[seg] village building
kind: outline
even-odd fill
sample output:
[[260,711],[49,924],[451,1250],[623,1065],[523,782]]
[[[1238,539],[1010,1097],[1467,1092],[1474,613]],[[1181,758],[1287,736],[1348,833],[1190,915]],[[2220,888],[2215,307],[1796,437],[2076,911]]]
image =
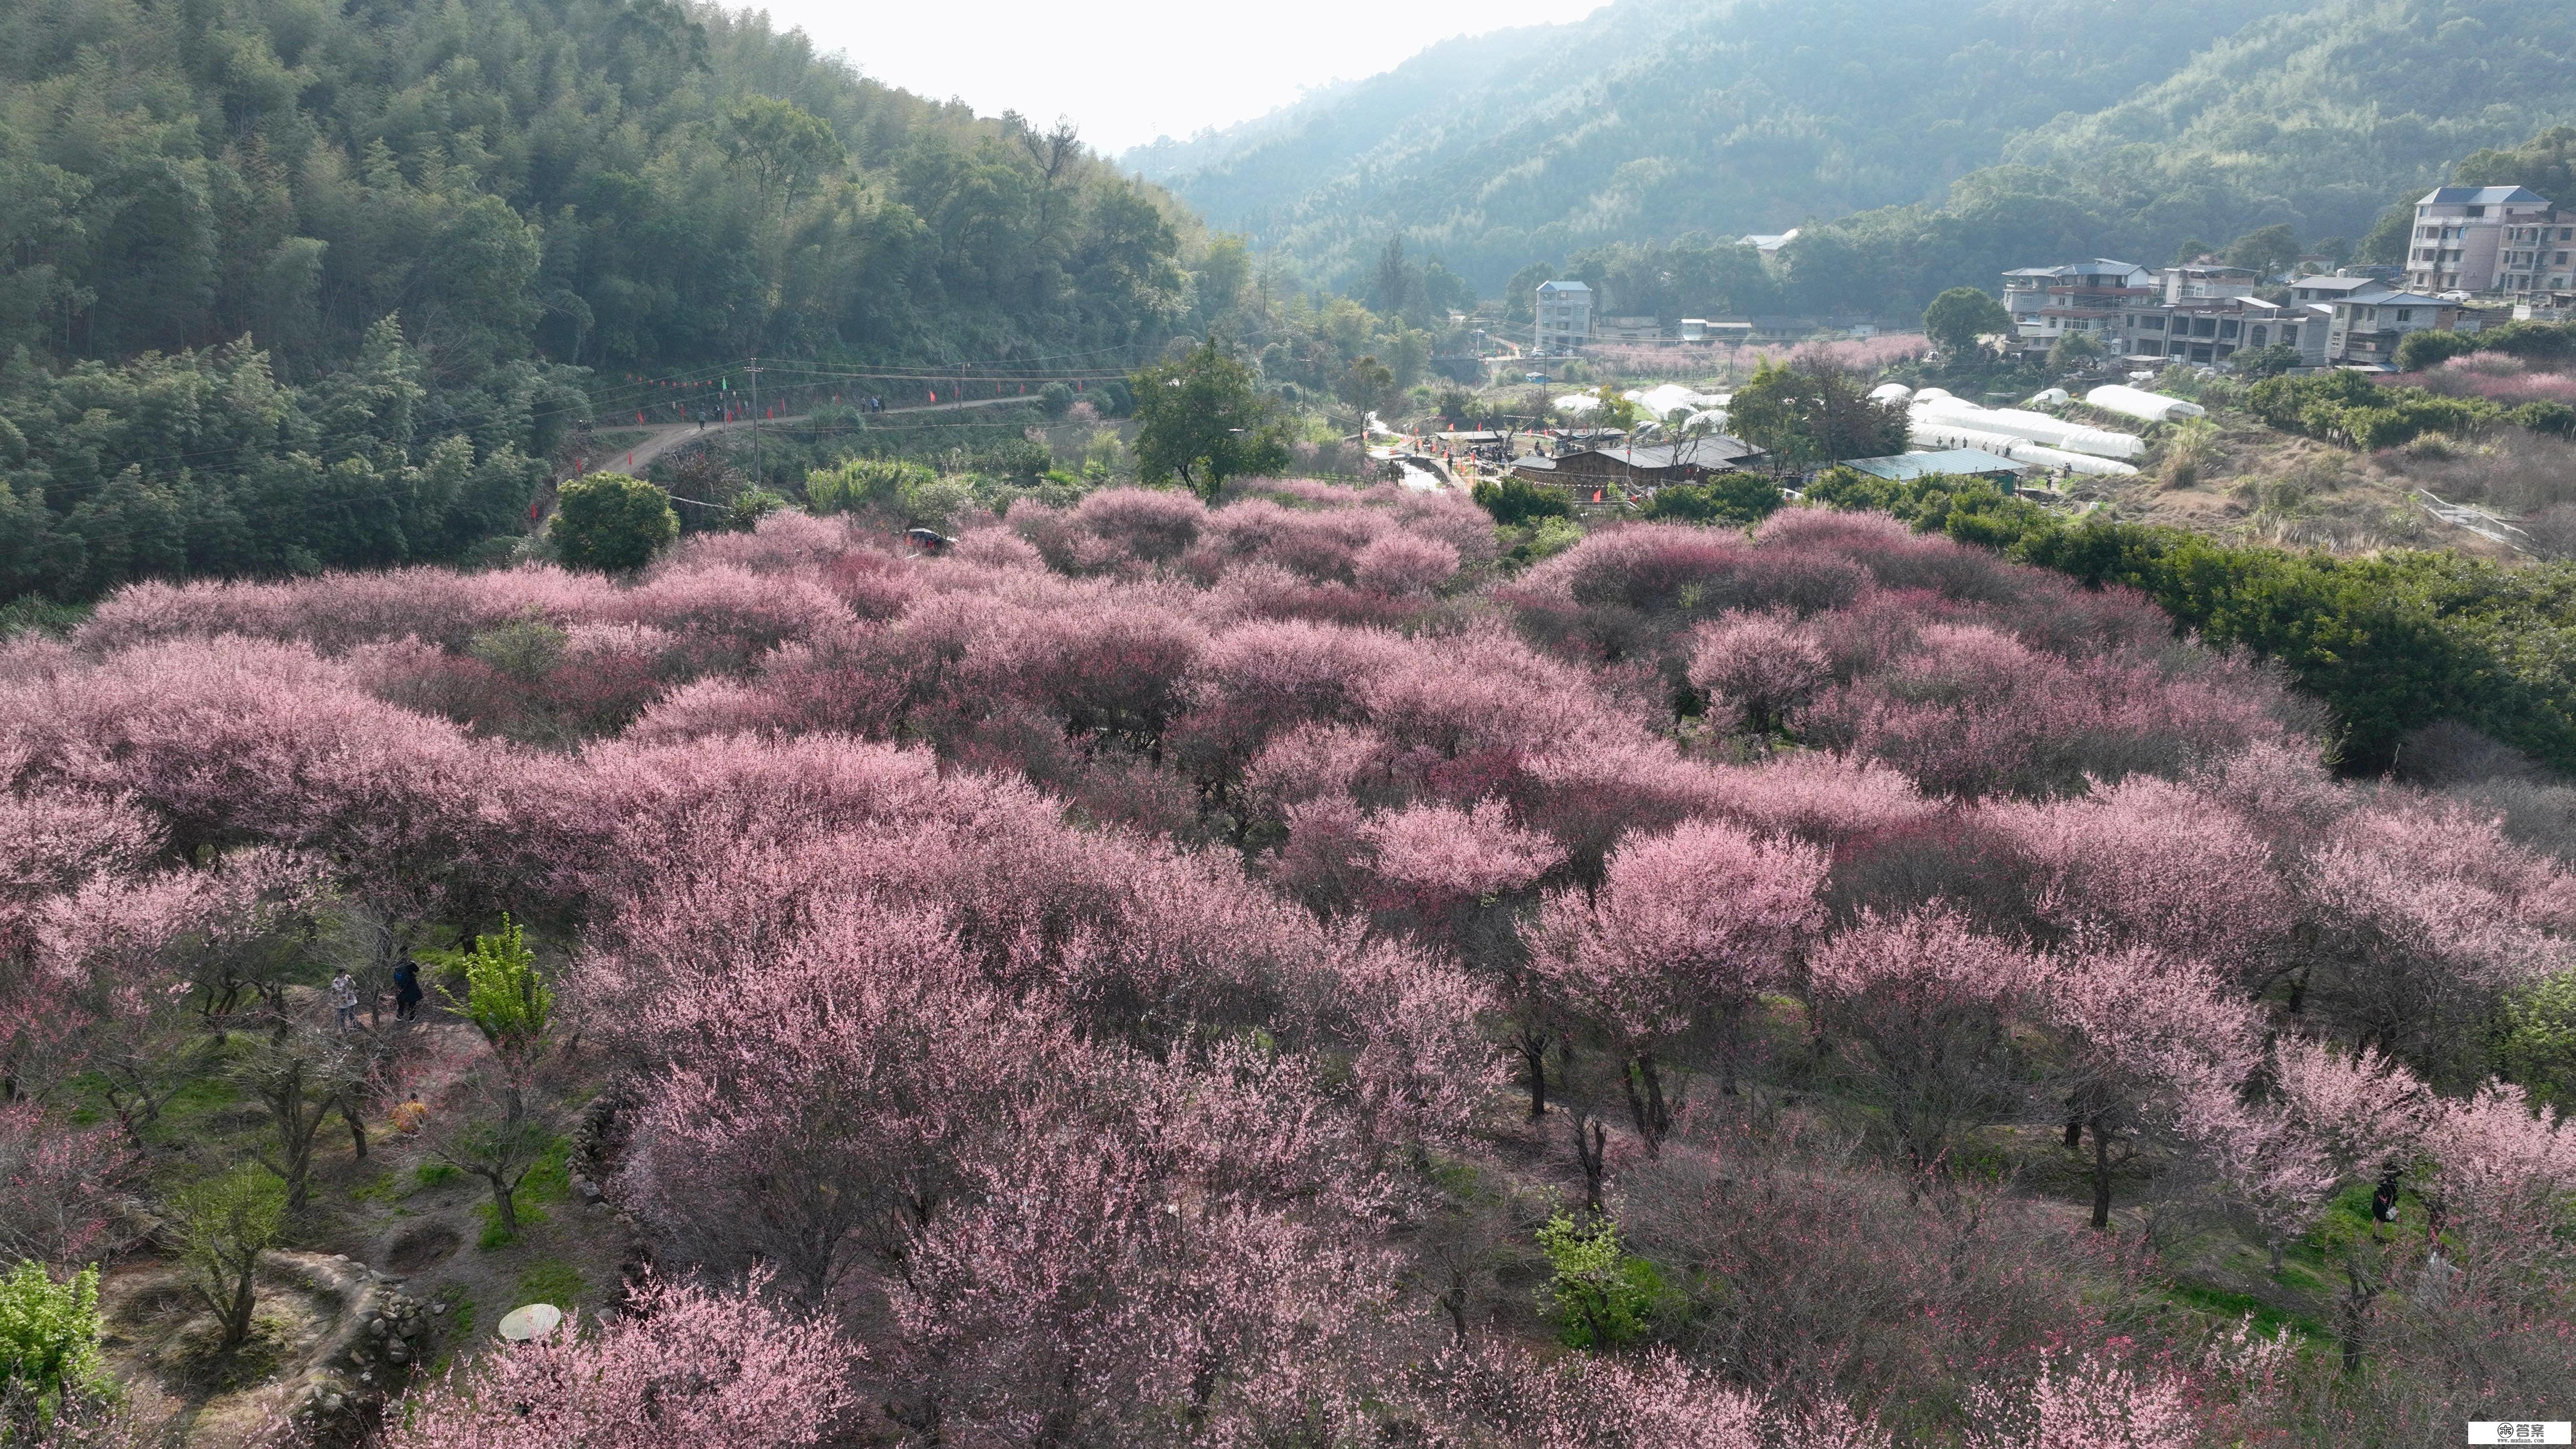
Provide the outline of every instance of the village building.
[[1592,292],[1586,283],[1569,280],[1552,280],[1537,286],[1535,307],[1535,342],[1541,353],[1562,353],[1575,351],[1592,339]]
[[2524,291],[2567,287],[2573,273],[2566,255],[2576,255],[2576,216],[2560,217],[2549,200],[2521,186],[2455,187],[2436,188],[2418,201],[2409,246],[2406,286],[2426,294],[2447,291]]
[[2462,310],[2458,304],[2422,294],[2383,290],[2354,292],[2332,304],[2328,348],[2331,360],[2340,365],[2393,367],[2396,351],[2405,336],[2416,331],[2456,329]]
[[1732,437],[1711,434],[1682,439],[1674,443],[1630,446],[1604,446],[1575,450],[1548,460],[1552,466],[1534,472],[1545,475],[1534,481],[1549,481],[1576,488],[1612,484],[1627,488],[1648,488],[1699,481],[1713,474],[1737,471],[1766,455],[1761,450]]
[[2046,353],[2060,337],[2074,332],[2107,342],[2116,333],[2122,309],[2152,297],[2156,284],[2155,274],[2145,267],[2127,262],[2099,258],[2060,266],[2023,268],[2004,273],[2004,305],[2015,321],[2017,348],[2027,353]]

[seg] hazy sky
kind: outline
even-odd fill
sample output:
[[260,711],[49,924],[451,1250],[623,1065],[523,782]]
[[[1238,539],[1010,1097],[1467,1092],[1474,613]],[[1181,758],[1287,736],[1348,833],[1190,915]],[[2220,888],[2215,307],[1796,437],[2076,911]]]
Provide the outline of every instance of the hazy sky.
[[1532,23],[1579,18],[1595,7],[1591,0],[1486,0],[1471,7],[1428,0],[1311,0],[1259,7],[1239,0],[1133,0],[1118,4],[1025,0],[914,0],[854,5],[845,0],[768,0],[765,6],[779,29],[802,27],[823,51],[841,50],[872,78],[939,99],[961,97],[985,115],[1013,108],[1042,123],[1070,115],[1089,144],[1110,154],[1166,134],[1177,136],[1258,116],[1329,80],[1378,74],[1439,39]]

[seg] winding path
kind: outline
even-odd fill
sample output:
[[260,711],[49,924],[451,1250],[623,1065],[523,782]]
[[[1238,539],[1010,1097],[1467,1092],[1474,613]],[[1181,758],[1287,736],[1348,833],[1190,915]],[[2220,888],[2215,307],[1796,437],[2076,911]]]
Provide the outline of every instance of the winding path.
[[[644,439],[631,448],[593,461],[599,467],[615,466],[624,471],[640,470],[663,454],[692,440],[752,428],[753,419],[727,422],[660,424],[614,428],[609,431],[645,433]],[[936,412],[949,412],[1009,405],[1027,405],[1033,400],[1028,397],[1012,396],[956,403],[922,404],[887,408],[874,416]],[[760,424],[776,427],[803,422],[808,414],[759,419]]]

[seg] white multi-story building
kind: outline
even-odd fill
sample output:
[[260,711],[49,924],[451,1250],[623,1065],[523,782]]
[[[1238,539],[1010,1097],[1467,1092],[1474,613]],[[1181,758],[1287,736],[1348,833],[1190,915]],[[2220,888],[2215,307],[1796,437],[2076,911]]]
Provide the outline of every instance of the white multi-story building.
[[1536,288],[1536,345],[1542,352],[1563,352],[1577,349],[1591,339],[1592,292],[1582,281],[1550,280]]
[[2420,292],[2460,291],[2527,291],[2565,288],[2572,272],[2568,259],[2576,250],[2576,217],[2560,218],[2549,200],[2519,186],[2437,188],[2418,202],[2407,262],[2407,285]]

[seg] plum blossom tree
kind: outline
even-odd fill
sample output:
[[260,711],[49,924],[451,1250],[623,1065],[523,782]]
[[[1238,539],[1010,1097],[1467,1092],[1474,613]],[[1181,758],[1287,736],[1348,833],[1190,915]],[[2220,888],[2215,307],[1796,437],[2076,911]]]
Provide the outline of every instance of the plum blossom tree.
[[2287,1243],[2311,1227],[2329,1199],[2356,1179],[2387,1178],[2413,1151],[2429,1096],[2410,1072],[2372,1051],[2347,1052],[2300,1037],[2274,1041],[2267,1071],[2271,1088],[2268,1101],[2250,1103],[2218,1080],[2201,1080],[2194,1089],[2202,1095],[2184,1114],[2201,1124],[2198,1147],[2248,1209],[2266,1244],[2277,1276]]
[[1457,1442],[1489,1443],[1516,1449],[1789,1449],[1889,1449],[1891,1436],[1838,1403],[1767,1402],[1690,1365],[1668,1350],[1655,1350],[1635,1360],[1579,1355],[1548,1365],[1517,1349],[1497,1346],[1453,1351],[1432,1364],[1429,1374],[1431,1417]]
[[2292,898],[2274,868],[2266,841],[2230,810],[2188,786],[2145,775],[2098,785],[2083,796],[2039,804],[1999,803],[1985,812],[2033,867],[2033,914],[2082,950],[2135,944],[2220,966],[2256,987],[2269,977],[2270,947],[2287,935],[2293,919]]
[[1831,680],[1831,664],[1824,650],[1799,630],[1795,616],[1782,607],[1761,611],[1734,611],[1694,629],[1689,674],[1690,684],[1707,694],[1712,719],[1766,738],[1791,724],[1792,716]]
[[2576,882],[2557,863],[2503,838],[2494,822],[2455,803],[2396,799],[2351,814],[2313,855],[2306,870],[2305,895],[2318,921],[2319,945],[2307,992],[2312,1008],[2352,1039],[2395,1055],[2450,1091],[2474,1086],[2480,1059],[2459,1053],[2478,1038],[2470,1023],[2485,1019],[2505,992],[2568,966],[2571,948],[2560,933],[2576,920]]
[[118,1193],[126,1187],[135,1163],[110,1127],[80,1129],[49,1121],[43,1107],[32,1099],[0,1104],[0,1258],[68,1267],[113,1244],[112,1221]]
[[1816,897],[1826,869],[1823,853],[1802,844],[1764,842],[1729,824],[1695,820],[1663,835],[1628,841],[1611,854],[1601,889],[1551,895],[1538,920],[1533,965],[1561,1001],[1608,1036],[1625,1064],[1633,1123],[1651,1153],[1670,1129],[1672,1103],[1665,1094],[1662,1053],[1703,1027],[1716,1031],[1721,1091],[1734,1092],[1742,1021],[1760,992],[1785,980],[1789,954],[1823,919]]
[[620,1188],[680,1259],[723,1272],[766,1261],[799,1300],[819,1304],[857,1261],[900,1265],[916,1237],[965,1192],[979,1154],[1034,1105],[1046,1074],[1061,1070],[1070,1035],[1035,1009],[1010,1003],[985,984],[939,919],[860,905],[826,909],[803,938],[774,948],[702,960],[703,977],[652,998],[632,1026],[666,1064],[643,1102]]
[[2421,1189],[2434,1205],[2439,1230],[2456,1257],[2454,1265],[2472,1291],[2541,1263],[2564,1262],[2565,1249],[2554,1228],[2576,1198],[2576,1128],[2553,1111],[2536,1112],[2520,1088],[2492,1082],[2467,1099],[2438,1099],[2426,1112],[2420,1142],[2426,1161]]
[[2142,1373],[2092,1355],[2073,1354],[2044,1358],[2030,1381],[2015,1393],[1987,1383],[1974,1389],[1968,1443],[1972,1449],[2036,1449],[2049,1445],[2080,1445],[2087,1449],[2185,1449],[2201,1440],[2202,1426],[2191,1383],[2179,1376]]
[[1379,1219],[1377,1188],[1337,1164],[1330,1118],[1316,1114],[1304,1067],[1231,1051],[1195,1070],[1113,1058],[1084,1073],[1081,1091],[1054,1099],[1038,1121],[995,1144],[971,1202],[934,1224],[914,1246],[894,1309],[905,1349],[917,1364],[924,1401],[904,1411],[922,1432],[1052,1443],[1141,1442],[1166,1434],[1252,1442],[1296,1428],[1325,1439],[1363,1433],[1370,1387],[1380,1376],[1373,1325],[1398,1308],[1390,1264],[1365,1236],[1329,1230],[1328,1224]]
[[1810,954],[1807,976],[1821,1031],[1851,1049],[1842,1057],[1863,1097],[1881,1109],[1913,1174],[1945,1178],[1958,1133],[2008,1118],[2022,1101],[2021,1064],[2013,1043],[2011,1025],[2039,981],[2041,963],[2008,942],[1978,933],[1952,911],[1932,906],[1886,922],[1869,913]]
[[832,1443],[853,1423],[857,1404],[848,1379],[864,1353],[826,1323],[779,1310],[766,1302],[758,1276],[734,1293],[649,1280],[636,1295],[633,1310],[588,1333],[577,1318],[546,1339],[504,1348],[407,1397],[391,1412],[385,1438],[391,1449],[498,1449],[538,1443],[580,1444],[609,1449],[752,1449],[756,1446],[811,1446]]
[[2234,1118],[2211,1122],[2197,1110],[2228,1101],[2260,1063],[2260,1034],[2255,1009],[2230,992],[2214,968],[2132,947],[2106,952],[2074,955],[2051,962],[2038,983],[2038,1016],[2050,1031],[2054,1090],[2064,1093],[2070,1148],[2082,1132],[2092,1142],[2093,1228],[2109,1228],[2115,1170],[2128,1161],[2137,1137],[2165,1133],[2187,1140],[2237,1126]]

